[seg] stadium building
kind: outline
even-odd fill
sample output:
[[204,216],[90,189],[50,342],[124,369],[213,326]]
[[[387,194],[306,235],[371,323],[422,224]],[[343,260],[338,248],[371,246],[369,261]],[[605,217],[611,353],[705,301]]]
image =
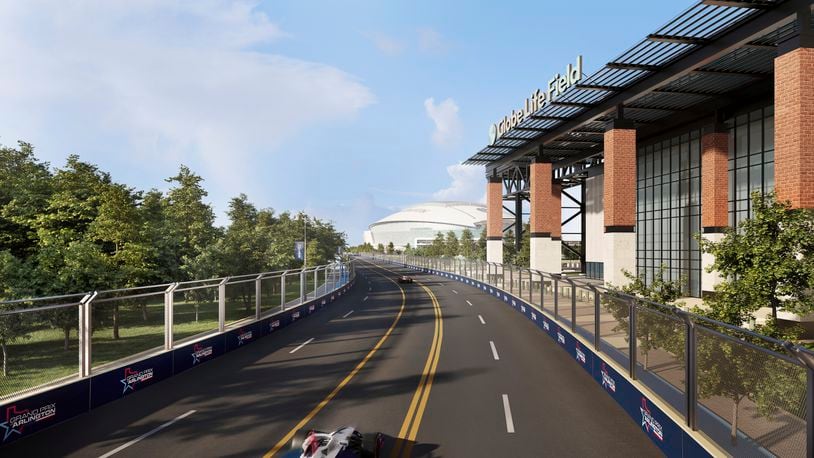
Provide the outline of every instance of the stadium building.
[[[714,288],[720,277],[704,270],[714,259],[701,253],[695,236],[719,241],[725,227],[735,227],[751,214],[749,194],[775,191],[779,200],[789,200],[794,208],[814,208],[814,42],[810,0],[700,1],[604,65],[590,65],[590,55],[562,63],[561,73],[542,80],[527,100],[514,101],[489,130],[489,143],[465,162],[486,169],[488,261],[502,262],[502,208],[530,201],[531,268],[556,273],[561,271],[562,229],[566,219],[581,219],[581,270],[590,276],[618,285],[624,284],[623,269],[650,277],[662,265],[666,265],[672,278],[687,278],[686,295],[699,297]],[[576,206],[578,211],[564,219],[563,204]]]
[[459,238],[465,229],[469,229],[475,239],[479,237],[486,223],[486,207],[482,204],[462,202],[428,202],[408,207],[388,216],[370,225],[369,230],[364,233],[364,242],[369,243],[375,247],[380,244],[386,247],[391,241],[396,249],[404,249],[408,244],[412,247],[429,246],[439,232],[446,233],[452,230]]

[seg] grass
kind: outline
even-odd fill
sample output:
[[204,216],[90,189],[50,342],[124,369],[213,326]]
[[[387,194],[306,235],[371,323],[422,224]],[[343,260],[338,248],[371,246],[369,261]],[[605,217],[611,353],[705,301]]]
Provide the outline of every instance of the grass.
[[[78,338],[76,329],[71,330],[66,351],[63,330],[51,327],[46,321],[48,312],[43,312],[43,316],[35,317],[29,328],[28,338],[17,340],[7,346],[9,360],[7,377],[0,375],[0,399],[8,397],[18,392],[78,374]],[[94,330],[92,337],[92,367],[97,368],[103,365],[147,351],[161,348],[164,343],[164,298],[159,296],[138,304],[121,301],[119,305],[119,339],[114,338],[112,325],[113,303],[100,304],[93,308]],[[173,335],[175,341],[218,329],[218,310],[217,287],[185,293],[176,293],[174,300]],[[255,315],[255,283],[227,285],[225,322],[229,324]],[[263,282],[261,293],[261,311],[265,312],[280,307],[280,280]],[[299,278],[288,279],[286,286],[286,302],[297,299],[300,293]],[[314,282],[312,277],[307,280],[307,292],[313,292]]]

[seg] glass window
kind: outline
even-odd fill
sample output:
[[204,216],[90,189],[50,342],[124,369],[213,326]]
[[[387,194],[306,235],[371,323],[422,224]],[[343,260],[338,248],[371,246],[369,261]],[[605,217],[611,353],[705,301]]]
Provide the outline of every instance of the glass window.
[[730,143],[734,150],[730,150],[729,169],[729,199],[730,225],[737,227],[738,223],[751,216],[751,195],[754,191],[764,195],[774,189],[774,118],[773,107],[769,106],[762,109],[752,111],[748,115],[739,115],[725,123],[730,126]]

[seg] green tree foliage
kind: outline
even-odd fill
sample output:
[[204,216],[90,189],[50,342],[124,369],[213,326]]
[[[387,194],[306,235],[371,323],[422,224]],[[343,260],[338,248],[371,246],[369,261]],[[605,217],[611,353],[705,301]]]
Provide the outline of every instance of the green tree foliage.
[[758,331],[771,336],[784,336],[789,331],[778,328],[777,313],[780,309],[803,315],[814,313],[814,216],[810,210],[792,210],[789,202],[777,202],[772,193],[765,198],[756,193],[752,197],[753,218],[740,222],[737,230],[728,229],[723,239],[717,244],[699,237],[702,250],[715,256],[715,261],[711,268],[722,274],[723,280],[715,289],[715,294],[704,301],[709,309],[706,314],[715,319],[739,326],[749,321],[755,312],[762,307],[771,307],[772,317],[766,324],[758,326]]
[[427,247],[426,254],[428,256],[433,256],[435,257],[444,255],[446,248],[446,241],[443,233],[438,232],[436,236],[431,245]]
[[521,246],[515,257],[515,265],[523,267],[530,267],[530,231],[529,224],[525,224],[521,240]]
[[[702,250],[716,257],[711,269],[720,272],[723,278],[713,295],[705,299],[705,307],[693,311],[738,327],[748,323],[761,307],[771,307],[772,314],[765,324],[755,326],[755,330],[781,340],[796,340],[800,335],[800,328],[779,326],[776,312],[783,310],[804,315],[814,312],[814,298],[811,291],[814,286],[814,216],[809,210],[792,210],[789,202],[778,202],[772,194],[762,197],[756,192],[752,197],[753,217],[740,223],[737,230],[729,229],[722,240],[716,243],[698,237]],[[800,405],[801,390],[794,388],[804,386],[805,381],[803,371],[796,373],[784,367],[784,363],[734,341],[708,337],[698,341],[699,395],[703,397],[720,396],[732,400],[731,442],[736,444],[740,405],[745,398],[755,403],[758,413],[765,416],[771,415],[780,407]],[[766,347],[766,341],[754,339],[752,343]]]
[[512,229],[504,232],[503,237],[503,263],[510,265],[515,265],[516,261],[517,254],[517,250],[515,244],[515,236],[513,228]]
[[473,237],[472,231],[467,228],[462,231],[460,242],[460,247],[459,254],[463,256],[468,259],[475,259],[476,253],[476,243]]
[[460,244],[457,236],[454,231],[448,231],[445,238],[443,254],[450,257],[454,257],[458,255],[460,250]]
[[484,228],[481,232],[477,242],[476,249],[476,258],[483,261],[487,260],[486,259],[487,233],[486,228]]
[[395,249],[394,244],[392,241],[388,243],[387,248],[387,254],[393,254],[395,253]]

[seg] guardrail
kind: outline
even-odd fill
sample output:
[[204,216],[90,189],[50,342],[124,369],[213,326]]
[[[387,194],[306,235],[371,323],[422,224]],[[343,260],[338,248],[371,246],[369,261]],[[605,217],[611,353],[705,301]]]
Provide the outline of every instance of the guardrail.
[[352,263],[335,263],[304,269],[279,271],[65,295],[2,301],[0,305],[0,345],[4,362],[0,374],[0,401],[6,403],[52,387],[91,377],[95,374],[212,336],[245,326],[330,293],[351,281],[355,271]]
[[[814,456],[814,355],[807,349],[685,311],[673,306],[656,303],[560,275],[506,265],[455,258],[430,258],[400,255],[375,255],[374,257],[416,267],[458,275],[504,291],[550,315],[557,324],[581,337],[589,349],[620,367],[631,381],[649,390],[672,415],[684,423],[687,430],[699,433],[726,453],[736,456],[753,456],[757,455],[791,457]],[[647,417],[642,410],[643,428]]]

